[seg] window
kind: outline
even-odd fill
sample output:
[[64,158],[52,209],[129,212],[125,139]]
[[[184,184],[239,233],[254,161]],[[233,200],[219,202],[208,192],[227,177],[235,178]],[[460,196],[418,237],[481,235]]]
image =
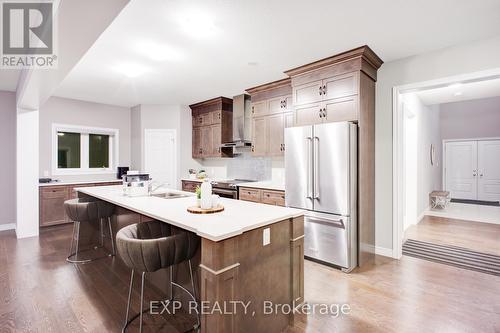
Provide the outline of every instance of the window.
[[52,155],[53,163],[52,175],[79,174],[112,173],[116,167],[115,161],[118,161],[118,135],[119,131],[116,129],[92,128],[69,125],[63,125],[53,124],[53,151]]

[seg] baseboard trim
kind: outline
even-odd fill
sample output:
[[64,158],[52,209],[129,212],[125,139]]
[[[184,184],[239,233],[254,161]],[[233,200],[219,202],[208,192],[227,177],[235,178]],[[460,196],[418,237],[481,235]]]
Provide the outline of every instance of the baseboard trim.
[[16,228],[16,224],[14,223],[9,223],[7,224],[0,224],[0,231],[15,230]]
[[378,246],[375,246],[375,254],[378,255],[393,258],[393,251],[392,249]]
[[431,207],[429,206],[417,217],[416,224],[417,224],[422,221],[423,218],[427,215],[428,215],[428,213],[431,209]]

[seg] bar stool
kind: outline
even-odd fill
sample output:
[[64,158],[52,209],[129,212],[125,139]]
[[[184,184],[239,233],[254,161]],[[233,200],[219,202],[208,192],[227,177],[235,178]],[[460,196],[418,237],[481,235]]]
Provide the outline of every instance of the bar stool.
[[[140,317],[140,332],[142,332],[143,320],[143,313],[149,309],[143,310],[145,277],[146,273],[154,272],[166,268],[170,268],[170,300],[173,300],[173,286],[177,287],[187,293],[190,298],[195,302],[197,302],[191,259],[195,255],[200,243],[200,238],[193,233],[176,228],[166,223],[158,221],[151,221],[131,225],[121,229],[117,234],[116,239],[118,252],[123,261],[131,270],[131,274],[125,322],[122,332],[125,332],[130,323],[134,321],[137,317]],[[130,319],[128,319],[130,307],[131,296],[135,271],[141,272],[142,276],[141,281],[141,293],[140,312]],[[192,291],[191,292],[179,284],[173,281],[172,266],[183,262],[187,262],[189,267]],[[197,323],[193,328],[195,331],[200,325],[200,316],[198,310],[197,317]]]
[[[71,263],[85,263],[115,255],[115,250],[114,241],[111,223],[111,217],[114,212],[114,206],[110,206],[111,204],[91,198],[78,198],[65,201],[64,206],[66,214],[70,220],[74,222],[73,231],[69,254],[66,260]],[[89,223],[98,219],[100,222],[100,243],[102,248],[104,241],[103,220],[107,218],[112,246],[112,253],[105,256],[91,259],[78,259],[79,250],[80,228],[81,223]]]

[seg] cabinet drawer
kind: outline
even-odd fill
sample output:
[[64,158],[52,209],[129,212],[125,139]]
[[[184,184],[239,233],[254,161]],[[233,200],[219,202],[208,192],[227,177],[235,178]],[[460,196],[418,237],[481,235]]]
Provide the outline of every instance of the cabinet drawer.
[[323,81],[319,80],[312,82],[296,86],[293,89],[293,104],[294,106],[317,102],[322,100],[322,95],[320,94]]
[[267,101],[262,101],[258,102],[252,103],[251,109],[252,113],[252,116],[255,117],[266,115],[267,115],[269,111],[268,109],[268,105]]
[[326,116],[323,121],[327,122],[354,121],[358,120],[358,96],[354,95],[349,97],[332,100],[325,102],[325,107]]
[[68,194],[68,189],[65,185],[60,187],[52,187],[42,188],[41,193],[43,199],[57,198],[64,197]]
[[275,205],[280,206],[285,206],[285,193],[281,191],[273,191],[263,190],[262,193],[262,198],[261,202],[267,204]]
[[350,96],[358,94],[358,73],[347,73],[349,74],[340,75],[327,79],[323,80],[323,88],[325,89],[325,93],[323,99],[325,100],[338,98]]
[[261,201],[261,191],[257,189],[247,188],[240,188],[239,191],[239,198],[240,200],[256,202],[260,203]]
[[222,113],[221,111],[215,111],[211,113],[212,117],[211,122],[211,124],[219,124],[221,123]]

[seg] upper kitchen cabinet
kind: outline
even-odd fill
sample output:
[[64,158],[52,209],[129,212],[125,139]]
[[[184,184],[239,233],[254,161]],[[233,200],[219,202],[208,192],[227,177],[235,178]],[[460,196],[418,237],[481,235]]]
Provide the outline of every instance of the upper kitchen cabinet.
[[292,91],[292,99],[294,107],[294,125],[299,126],[338,121],[359,121],[364,96],[371,93],[369,85],[366,80],[376,81],[376,74],[383,61],[366,45],[322,60],[284,72],[291,77]]
[[251,95],[252,121],[252,155],[263,157],[283,156],[285,148],[284,141],[284,128],[292,125],[292,91],[290,78],[281,80],[262,85],[245,90]]
[[193,123],[192,136],[192,157],[198,159],[203,158],[226,157],[232,157],[232,149],[228,148],[221,148],[222,142],[227,142],[232,140],[233,120],[232,114],[233,108],[233,103],[231,98],[219,97],[210,100],[190,105],[192,112]]

